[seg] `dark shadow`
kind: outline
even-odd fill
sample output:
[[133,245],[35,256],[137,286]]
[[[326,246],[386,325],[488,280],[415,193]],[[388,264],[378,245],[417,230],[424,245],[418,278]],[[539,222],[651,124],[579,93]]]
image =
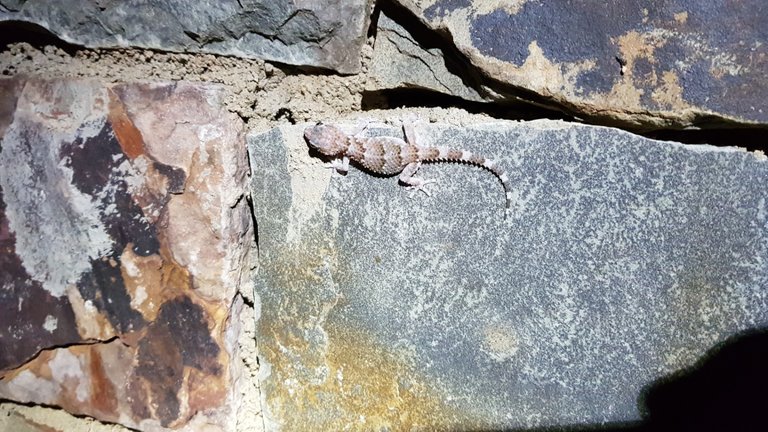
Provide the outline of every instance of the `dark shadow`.
[[458,50],[447,32],[441,34],[429,28],[415,15],[407,8],[392,0],[382,0],[377,2],[373,15],[372,23],[369,35],[375,33],[380,13],[385,15],[405,29],[413,40],[424,50],[439,49],[443,56],[444,65],[448,71],[460,78],[464,85],[473,89],[482,95],[487,92],[482,88],[483,78],[466,56]]
[[645,133],[643,135],[649,138],[659,140],[680,142],[686,144],[708,144],[718,146],[729,146],[745,148],[750,151],[759,151],[768,152],[768,131],[764,128],[715,128],[711,129],[683,130],[662,130]]
[[288,108],[282,107],[276,112],[272,119],[272,120],[277,121],[286,121],[291,124],[294,125],[297,123],[295,119],[292,111]]
[[83,47],[68,43],[64,41],[43,27],[36,24],[20,21],[11,20],[0,22],[0,50],[7,50],[9,45],[22,42],[27,43],[39,50],[43,51],[46,46],[54,46],[60,48],[72,56]]
[[[256,212],[252,197],[250,194],[246,194],[246,203],[248,207],[252,225],[253,229],[253,236],[256,248],[257,256],[259,252],[259,229],[257,220],[256,216]],[[250,157],[249,159],[249,166],[250,164]]]
[[605,432],[609,431],[636,432],[755,432],[768,430],[768,329],[746,331],[729,339],[711,349],[691,367],[661,379],[647,387],[638,398],[638,403],[643,419],[633,423],[612,423],[600,425],[578,425],[525,429],[509,429],[510,432]]
[[530,120],[543,119],[573,121],[578,121],[564,112],[522,102],[475,102],[466,100],[459,97],[445,94],[430,90],[413,88],[398,89],[363,92],[361,109],[365,111],[377,109],[388,109],[414,107],[458,107],[470,113],[481,113],[494,118],[510,120]]
[[643,395],[640,402],[648,417],[642,426],[644,431],[768,431],[768,331],[762,329],[747,332],[729,339],[712,349],[691,368],[653,384]]

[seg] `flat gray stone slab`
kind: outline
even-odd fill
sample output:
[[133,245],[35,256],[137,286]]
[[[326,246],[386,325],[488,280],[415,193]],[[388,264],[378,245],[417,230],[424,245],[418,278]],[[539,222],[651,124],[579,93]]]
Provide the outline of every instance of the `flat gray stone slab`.
[[[462,128],[443,125],[417,126],[420,143],[455,146],[497,159],[506,168],[515,190],[511,216],[504,220],[502,186],[491,173],[475,167],[447,163],[423,165],[420,175],[440,181],[429,195],[412,196],[392,178],[375,177],[354,168],[344,177],[333,177],[309,151],[302,137],[303,126],[287,126],[249,137],[255,206],[260,242],[260,262],[257,276],[258,334],[265,414],[272,430],[409,430],[420,427],[446,430],[501,429],[639,420],[639,397],[646,386],[696,362],[708,349],[739,332],[768,325],[768,189],[768,161],[764,156],[735,149],[658,142],[613,129],[541,121],[530,123],[498,122]],[[401,136],[399,128],[372,127],[368,133]]]
[[565,2],[552,1],[472,2],[465,0],[431,0],[422,2],[400,1],[432,29],[447,33],[450,39],[484,74],[503,83],[534,92],[547,100],[552,100],[584,116],[609,117],[626,123],[648,127],[684,126],[692,123],[729,122],[765,125],[768,121],[768,81],[764,80],[768,72],[768,3],[763,0],[746,0],[738,3],[679,0],[660,2],[598,2],[581,0]]
[[105,1],[77,0],[36,1],[0,0],[0,21],[23,21],[40,25],[67,42],[96,48],[139,47],[178,52],[201,52],[270,60],[289,64],[333,69],[342,73],[357,73],[360,69],[360,50],[365,41],[369,20],[370,0],[327,0],[306,2],[262,0],[224,0],[212,2],[197,0],[109,0]]

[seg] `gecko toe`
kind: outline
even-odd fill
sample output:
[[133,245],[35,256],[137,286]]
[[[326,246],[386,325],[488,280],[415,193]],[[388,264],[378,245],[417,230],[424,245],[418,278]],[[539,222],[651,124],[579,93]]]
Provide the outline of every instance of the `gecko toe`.
[[405,187],[411,191],[411,196],[418,191],[424,192],[427,196],[431,196],[431,193],[427,190],[425,186],[429,184],[437,183],[437,180],[421,180],[417,183]]

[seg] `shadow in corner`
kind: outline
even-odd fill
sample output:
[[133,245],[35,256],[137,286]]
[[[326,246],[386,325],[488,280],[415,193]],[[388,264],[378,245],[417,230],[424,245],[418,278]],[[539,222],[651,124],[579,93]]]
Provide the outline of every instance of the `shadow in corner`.
[[713,347],[696,363],[691,367],[661,379],[644,389],[638,401],[643,418],[640,422],[597,425],[565,426],[528,429],[514,429],[509,432],[604,432],[608,431],[639,432],[662,431],[687,432],[768,431],[768,329],[751,330],[735,336]]
[[71,55],[78,51],[81,47],[66,42],[42,26],[36,24],[20,21],[11,20],[0,22],[0,51],[4,51],[8,49],[9,45],[23,42],[31,45],[39,50],[43,51],[46,46],[56,46]]
[[743,333],[727,340],[712,349],[691,368],[656,383],[646,390],[639,403],[646,413],[646,420],[638,430],[649,431],[768,431],[768,329],[761,329]]

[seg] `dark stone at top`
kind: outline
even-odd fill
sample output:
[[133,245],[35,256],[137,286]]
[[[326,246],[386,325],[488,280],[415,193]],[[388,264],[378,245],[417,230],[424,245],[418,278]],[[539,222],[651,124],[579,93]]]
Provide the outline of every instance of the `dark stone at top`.
[[[768,124],[768,80],[768,3],[762,0],[746,0],[737,4],[727,1],[657,0],[651,1],[597,2],[582,0],[564,2],[530,1],[501,6],[485,2],[470,3],[456,0],[439,0],[423,9],[403,1],[433,29],[446,29],[455,43],[481,71],[498,80],[536,93],[584,116],[593,116],[650,128],[688,125],[719,120],[726,123]],[[623,69],[617,58],[626,63]]]
[[24,2],[1,0],[0,5],[0,21],[23,21],[38,24],[68,42],[91,47],[110,47],[131,46],[181,52],[204,52],[262,59],[297,65],[327,68],[343,73],[357,73],[360,68],[360,50],[364,42],[369,18],[370,0],[327,0],[311,2],[260,0],[226,0],[213,2],[177,0],[164,1],[112,0],[96,2],[88,0],[66,0],[51,2]]

